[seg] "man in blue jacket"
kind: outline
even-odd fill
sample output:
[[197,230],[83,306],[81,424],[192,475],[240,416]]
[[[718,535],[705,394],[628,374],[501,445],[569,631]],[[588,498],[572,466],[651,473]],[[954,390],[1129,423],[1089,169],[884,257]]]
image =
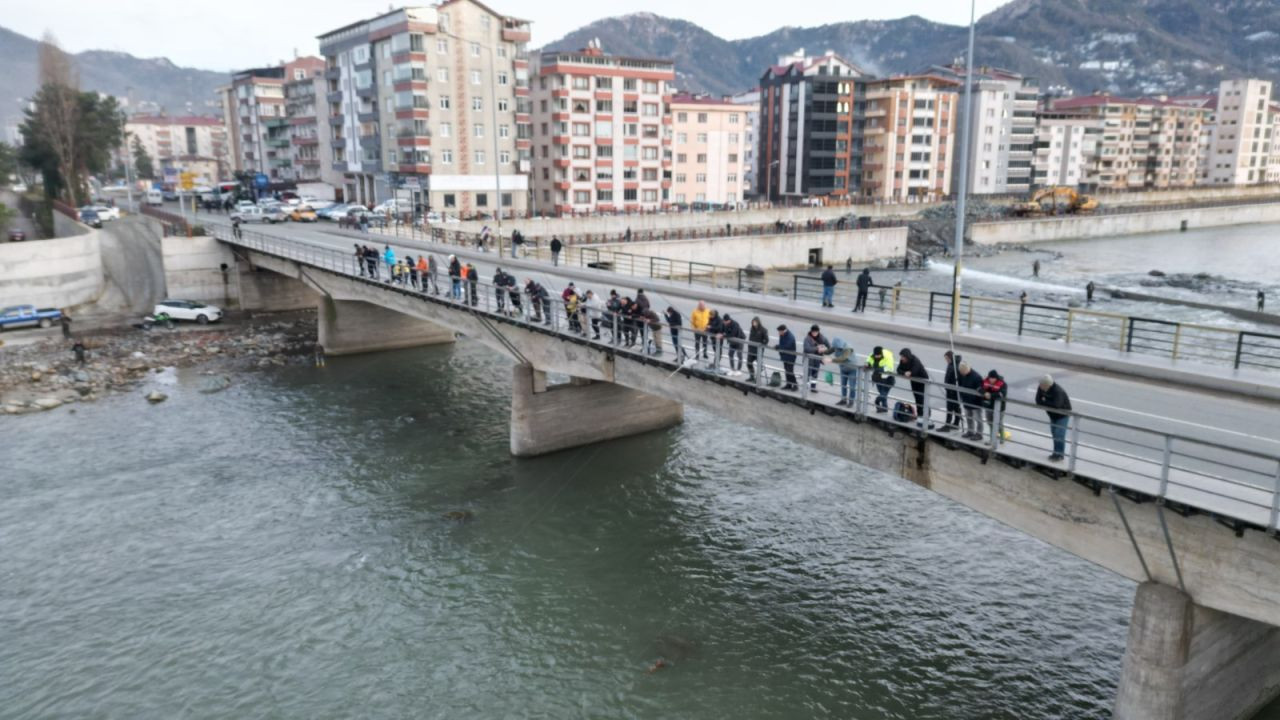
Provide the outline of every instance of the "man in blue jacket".
[[823,307],[834,307],[834,293],[835,287],[838,281],[832,265],[827,265],[825,270],[821,276],[823,286],[822,303]]

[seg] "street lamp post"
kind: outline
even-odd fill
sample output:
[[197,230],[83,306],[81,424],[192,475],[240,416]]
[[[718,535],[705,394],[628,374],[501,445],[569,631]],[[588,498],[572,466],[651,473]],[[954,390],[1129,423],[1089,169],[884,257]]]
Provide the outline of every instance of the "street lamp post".
[[960,301],[962,290],[962,265],[967,193],[968,189],[968,170],[973,119],[972,97],[976,8],[976,0],[971,0],[971,18],[968,40],[968,51],[966,57],[966,77],[964,93],[964,104],[962,146],[960,158],[960,172],[956,210],[953,281],[950,326],[950,333],[954,334],[959,331]]

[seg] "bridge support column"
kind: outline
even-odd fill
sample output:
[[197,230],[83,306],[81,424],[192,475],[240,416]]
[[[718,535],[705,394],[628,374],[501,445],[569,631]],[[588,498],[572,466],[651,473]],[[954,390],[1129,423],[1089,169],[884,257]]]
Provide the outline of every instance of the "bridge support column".
[[1138,586],[1130,623],[1128,640],[1114,712],[1116,720],[1229,720],[1249,718],[1280,693],[1280,628],[1195,605],[1189,595],[1171,586],[1146,581]]
[[633,390],[611,383],[573,378],[569,384],[547,386],[545,373],[528,364],[517,364],[513,370],[513,390],[511,424],[511,453],[518,457],[530,457],[674,426],[683,421],[683,407],[680,403]]
[[328,296],[321,296],[318,315],[318,341],[328,355],[341,355],[380,351],[455,342],[454,332],[433,323],[362,301],[336,300]]

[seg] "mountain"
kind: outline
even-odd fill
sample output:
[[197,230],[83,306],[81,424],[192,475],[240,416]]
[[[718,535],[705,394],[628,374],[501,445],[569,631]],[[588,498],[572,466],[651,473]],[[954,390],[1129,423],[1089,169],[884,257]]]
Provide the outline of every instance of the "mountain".
[[[1043,88],[1059,87],[1081,93],[1104,90],[1119,94],[1190,93],[1213,90],[1223,77],[1280,75],[1280,4],[1272,0],[1014,0],[978,20],[976,64],[1003,67],[1039,78]],[[681,88],[720,94],[750,89],[776,57],[802,48],[814,55],[830,49],[877,75],[913,72],[931,64],[948,63],[964,55],[968,28],[937,23],[913,16],[895,20],[843,22],[808,28],[786,27],[758,37],[728,41],[693,24],[642,12],[593,22],[547,45],[547,49],[577,49],[598,38],[607,52],[674,59]]]
[[[110,94],[129,101],[128,108],[163,108],[173,114],[189,112],[208,114],[217,113],[215,88],[228,82],[228,75],[222,73],[179,67],[165,58],[140,58],[124,53],[92,50],[72,55],[78,70],[81,88]],[[5,70],[0,76],[0,128],[18,124],[22,118],[22,99],[35,93],[37,82],[37,41],[0,26],[0,66]]]

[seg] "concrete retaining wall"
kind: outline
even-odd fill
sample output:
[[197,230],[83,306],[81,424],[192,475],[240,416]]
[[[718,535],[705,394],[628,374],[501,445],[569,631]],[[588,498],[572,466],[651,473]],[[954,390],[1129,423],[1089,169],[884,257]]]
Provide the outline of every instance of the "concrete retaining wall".
[[[161,243],[164,271],[166,297],[201,301],[225,307],[237,305],[239,296],[238,277],[235,258],[230,247],[211,237],[179,237],[171,236],[163,238]],[[224,273],[220,268],[225,264],[229,270]]]
[[903,227],[851,231],[806,233],[683,240],[675,240],[583,245],[584,249],[596,248],[603,252],[615,252],[662,258],[683,262],[690,261],[737,268],[753,265],[766,269],[777,268],[803,267],[808,265],[810,249],[820,249],[823,262],[841,265],[850,256],[855,264],[878,259],[902,257],[906,249],[908,229]]
[[1171,203],[1201,202],[1237,198],[1253,198],[1273,196],[1280,196],[1280,185],[1264,185],[1221,187],[1210,186],[1190,188],[1182,188],[1147,192],[1113,193],[1101,194],[1097,196],[1104,207],[1143,205]]
[[105,284],[101,253],[99,231],[83,226],[55,212],[55,225],[74,232],[74,236],[24,242],[0,244],[0,305],[33,304],[39,307],[67,308],[92,302],[102,294]]
[[[845,205],[825,207],[789,207],[709,212],[674,212],[654,214],[614,216],[591,216],[567,218],[534,218],[503,221],[503,235],[517,228],[528,238],[556,235],[572,235],[608,233],[621,234],[629,227],[635,233],[652,231],[659,232],[681,228],[722,228],[726,225],[762,225],[771,224],[778,220],[796,222],[799,226],[809,219],[815,218],[833,222],[843,216],[852,215],[877,218],[913,216],[922,210],[936,205],[932,203],[902,203],[894,204]],[[496,221],[469,221],[443,226],[448,230],[459,230],[478,233],[486,226],[496,230]]]
[[971,241],[980,245],[1009,244],[1026,244],[1062,240],[1173,231],[1179,230],[1185,220],[1189,229],[1247,224],[1280,222],[1280,203],[1172,210],[1112,215],[1086,215],[989,223],[976,223],[969,228]]

